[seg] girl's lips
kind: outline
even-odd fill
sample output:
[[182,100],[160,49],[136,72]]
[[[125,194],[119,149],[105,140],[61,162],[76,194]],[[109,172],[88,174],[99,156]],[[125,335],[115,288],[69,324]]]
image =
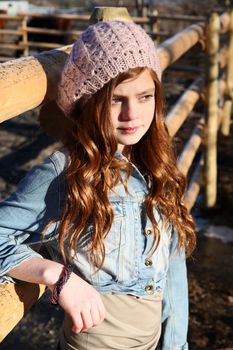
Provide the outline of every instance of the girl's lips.
[[139,128],[140,127],[129,127],[125,128],[118,128],[120,131],[126,134],[132,134],[136,132]]

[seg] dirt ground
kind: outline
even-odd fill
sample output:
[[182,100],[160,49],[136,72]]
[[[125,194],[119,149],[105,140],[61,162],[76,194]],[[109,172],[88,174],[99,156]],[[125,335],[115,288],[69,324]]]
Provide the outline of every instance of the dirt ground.
[[[223,243],[218,239],[205,237],[200,233],[198,236],[197,248],[192,259],[188,262],[189,277],[190,307],[190,329],[189,334],[190,344],[190,348],[196,350],[202,349],[219,350],[233,350],[233,331],[232,333],[233,322],[233,243]],[[202,218],[207,219],[211,225],[233,227],[233,158],[232,154],[233,144],[232,132],[230,137],[219,136],[218,149],[218,200],[215,208],[208,210],[200,209],[198,215]]]

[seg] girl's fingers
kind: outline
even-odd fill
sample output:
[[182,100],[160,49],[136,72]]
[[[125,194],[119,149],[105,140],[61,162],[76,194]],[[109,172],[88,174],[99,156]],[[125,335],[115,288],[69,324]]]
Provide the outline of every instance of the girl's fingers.
[[100,318],[100,322],[102,322],[104,320],[106,312],[105,309],[104,305],[100,296],[100,300],[98,304]]
[[75,316],[76,317],[72,317],[73,323],[72,331],[75,333],[77,333],[81,332],[81,331],[83,328],[83,322],[82,318],[80,314],[80,312],[77,312]]
[[60,306],[69,314],[72,319],[73,323],[72,330],[74,333],[78,333],[84,331],[100,324],[103,320],[105,316],[105,310],[100,294],[91,286],[75,274],[72,274],[68,282],[64,287],[61,294],[60,293],[59,302]]
[[100,324],[102,320],[101,319],[98,305],[96,300],[94,299],[92,303],[92,306],[90,311],[92,319],[93,325],[94,326],[96,326]]
[[84,308],[81,313],[82,320],[83,324],[83,329],[85,329],[85,330],[93,327],[93,322],[91,312],[91,307],[87,308]]

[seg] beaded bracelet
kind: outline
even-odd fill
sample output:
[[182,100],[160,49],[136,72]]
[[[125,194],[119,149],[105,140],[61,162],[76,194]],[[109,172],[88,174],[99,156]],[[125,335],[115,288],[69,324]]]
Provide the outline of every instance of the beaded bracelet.
[[55,305],[58,304],[58,300],[62,289],[70,277],[71,273],[72,273],[73,269],[71,265],[68,265],[64,266],[60,276],[58,280],[55,284],[51,297],[50,302]]

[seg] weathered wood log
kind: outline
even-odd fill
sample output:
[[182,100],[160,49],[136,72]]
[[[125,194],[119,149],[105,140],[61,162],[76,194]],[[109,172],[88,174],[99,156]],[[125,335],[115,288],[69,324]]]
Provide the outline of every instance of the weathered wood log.
[[230,22],[230,18],[229,13],[225,12],[227,13],[222,14],[220,18],[220,32],[223,34],[229,31]]
[[[19,29],[21,34],[22,34],[22,32],[32,33],[43,34],[48,34],[52,35],[57,36],[61,35],[68,36],[72,35],[77,37],[81,35],[82,31],[74,30],[65,30],[41,28],[27,27],[25,28],[17,28]],[[2,34],[2,31],[1,32]]]
[[11,29],[1,29],[0,31],[0,35],[22,35],[22,31],[19,27],[16,31],[16,28],[15,30]]
[[193,82],[193,83],[182,95],[173,107],[169,112],[166,117],[166,124],[168,128],[169,134],[173,137],[177,132],[188,116],[199,99],[203,88],[203,80],[200,78]]
[[69,46],[64,48],[50,51],[51,52],[45,52],[34,57],[31,56],[21,59],[14,60],[6,62],[0,65],[0,121],[2,121],[18,115],[26,111],[34,108],[46,101],[52,100],[56,98],[57,86],[64,63],[71,46]]
[[177,165],[180,171],[186,176],[193,162],[193,160],[202,142],[203,137],[204,123],[204,118],[201,118],[194,129],[191,135],[178,158],[177,163]]
[[202,172],[204,165],[204,157],[201,157],[201,158],[194,171],[192,176],[187,190],[185,194],[184,201],[184,202],[186,206],[189,211],[193,208],[194,204],[196,201],[198,194],[199,194],[202,183]]
[[160,38],[158,33],[160,32],[160,23],[157,17],[158,13],[158,12],[155,8],[152,13],[153,16],[149,16],[148,14],[148,18],[150,19],[150,32],[153,33],[152,36],[153,40],[155,38],[154,42],[157,46],[159,44]]
[[18,49],[20,49],[18,50],[22,49],[22,46],[20,44],[6,43],[0,43],[0,49],[8,50],[12,50],[14,51]]
[[0,19],[6,20],[17,21],[21,21],[23,17],[23,15],[14,15],[0,14]]
[[208,59],[207,84],[207,109],[206,118],[207,130],[205,166],[206,170],[206,207],[212,207],[216,204],[217,190],[217,142],[218,120],[218,106],[219,92],[218,87],[219,69],[218,65],[219,61],[219,45],[220,23],[220,17],[215,13],[211,15],[207,28],[207,55]]
[[185,29],[175,35],[171,38],[165,41],[160,45],[158,50],[159,52],[162,69],[165,70],[169,65],[173,63],[192,47],[200,40],[204,37],[204,22],[199,24],[191,25]]
[[58,43],[54,43],[40,42],[28,41],[27,43],[21,42],[19,42],[19,45],[24,48],[24,47],[29,48],[39,48],[47,50],[49,49],[62,48],[63,46],[63,45]]
[[28,56],[29,54],[28,38],[28,34],[26,30],[27,28],[27,17],[25,16],[22,21],[21,26],[22,32],[23,30],[22,40],[23,50],[23,54],[24,56]]
[[224,69],[226,67],[228,55],[228,46],[226,45],[224,45],[221,49],[219,53],[219,67],[220,69]]
[[157,19],[161,19],[175,21],[182,21],[193,22],[197,23],[198,22],[202,22],[206,20],[206,17],[204,16],[200,16],[182,15],[163,15],[157,14],[159,15],[153,14],[148,16],[152,21]]
[[230,29],[229,38],[228,55],[227,59],[226,76],[226,85],[225,98],[223,110],[223,114],[221,130],[223,135],[229,135],[230,131],[230,127],[231,117],[233,110],[232,111],[233,103],[233,10],[231,10],[230,16],[229,31]]
[[130,17],[128,12],[126,8],[124,7],[122,7],[114,8],[114,12],[112,7],[96,7],[93,11],[93,12],[90,18],[90,23],[94,23],[102,21],[111,21],[117,19],[121,20],[125,22],[133,22],[132,18]]
[[34,284],[28,283],[16,284],[10,283],[12,284],[0,284],[0,343],[4,338],[15,326],[31,307],[40,297],[43,293],[45,289],[45,286]]

